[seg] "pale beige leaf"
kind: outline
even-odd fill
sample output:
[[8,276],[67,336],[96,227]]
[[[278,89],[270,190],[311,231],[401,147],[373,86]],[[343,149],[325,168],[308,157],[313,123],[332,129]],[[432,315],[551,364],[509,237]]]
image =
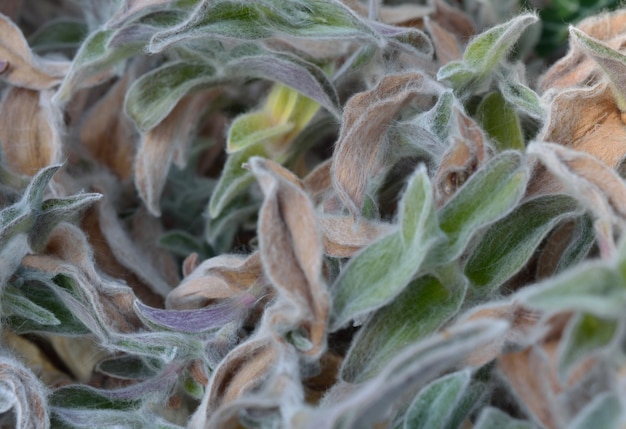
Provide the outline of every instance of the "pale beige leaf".
[[256,157],[250,159],[250,167],[266,196],[259,215],[258,232],[261,258],[265,272],[280,295],[284,297],[296,307],[299,314],[301,326],[305,331],[312,347],[305,353],[310,356],[318,356],[323,352],[325,345],[329,303],[328,291],[322,277],[322,240],[312,202],[304,191],[299,179],[290,172],[272,161]]
[[177,147],[188,145],[196,126],[198,120],[207,105],[216,95],[215,90],[191,95],[182,99],[172,111],[159,125],[142,135],[135,161],[135,183],[139,193],[151,214],[155,216],[160,216],[160,209],[159,205],[160,197],[166,182],[167,175]]
[[626,129],[619,109],[608,84],[604,82],[589,88],[575,88],[562,91],[554,97],[550,106],[550,113],[541,135],[541,140],[560,144],[578,151],[584,152],[592,155],[607,166],[614,169],[618,168],[626,156]]
[[168,294],[165,307],[175,309],[192,309],[204,307],[216,300],[231,298],[242,294],[255,284],[265,283],[260,258],[258,252],[247,257],[239,255],[224,254],[205,260],[200,264],[174,289]]
[[0,74],[0,78],[15,86],[36,90],[48,89],[59,84],[71,65],[69,61],[54,61],[41,58],[32,53],[25,38],[21,31],[7,16],[0,14],[0,54],[0,61],[7,61],[8,67]]
[[50,101],[52,94],[48,91],[39,92],[24,88],[12,87],[6,91],[0,107],[0,142],[9,168],[18,173],[28,175],[33,175],[42,168],[62,161],[62,145],[61,140],[62,128],[62,114]]
[[375,176],[380,167],[384,149],[385,134],[400,110],[412,100],[425,93],[427,84],[423,75],[415,71],[401,74],[384,76],[374,89],[355,94],[347,103],[344,109],[343,123],[335,149],[331,170],[334,186],[343,201],[354,215],[359,214],[364,201],[369,179]]
[[353,216],[331,215],[324,215],[319,218],[319,222],[323,239],[324,253],[330,256],[342,258],[346,258],[351,257],[360,250],[382,236],[387,234],[394,230],[393,226],[385,223],[370,221],[366,219],[360,219],[356,222]]
[[438,64],[442,66],[452,61],[461,59],[462,53],[457,40],[454,35],[444,28],[434,20],[426,18],[425,23],[426,28],[432,39]]
[[107,167],[123,180],[131,179],[133,172],[133,164],[136,150],[135,127],[128,117],[120,114],[123,108],[124,98],[131,78],[128,72],[111,87],[107,93],[93,106],[82,123],[80,131],[80,140],[82,145],[86,147],[91,155],[101,164]]
[[492,151],[486,143],[485,138],[479,126],[468,116],[455,106],[452,111],[456,122],[456,128],[452,134],[450,146],[444,154],[434,178],[436,202],[438,206],[443,205],[469,178],[475,172],[490,158]]

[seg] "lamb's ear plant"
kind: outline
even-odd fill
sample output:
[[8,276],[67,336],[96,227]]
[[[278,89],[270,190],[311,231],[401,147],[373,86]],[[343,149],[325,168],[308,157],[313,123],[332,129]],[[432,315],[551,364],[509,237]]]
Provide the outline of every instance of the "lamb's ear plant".
[[[626,420],[624,309],[626,302],[626,128],[624,123],[626,104],[626,15],[623,9],[587,18],[598,10],[584,2],[554,2],[538,12],[523,10],[517,2],[395,2],[323,0],[191,0],[43,1],[25,0],[0,3],[0,322],[0,426],[23,428],[446,428],[620,428]],[[568,53],[557,51],[563,29],[571,40]]]

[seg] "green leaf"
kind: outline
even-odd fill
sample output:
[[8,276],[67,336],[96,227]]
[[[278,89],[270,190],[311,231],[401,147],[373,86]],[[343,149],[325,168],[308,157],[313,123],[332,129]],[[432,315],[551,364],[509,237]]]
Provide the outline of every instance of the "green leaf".
[[332,289],[333,305],[331,320],[331,330],[338,329],[354,317],[365,314],[383,306],[400,293],[418,271],[429,250],[441,236],[437,226],[431,185],[423,165],[417,171],[410,180],[400,205],[400,231],[394,232],[377,240],[351,259],[340,275]]
[[602,262],[592,262],[579,265],[557,276],[544,281],[534,286],[528,287],[518,294],[519,299],[534,308],[552,312],[577,310],[591,313],[600,317],[617,317],[621,315],[626,301],[626,284],[617,269]]
[[472,175],[459,191],[438,211],[440,228],[447,236],[447,241],[438,246],[429,256],[429,262],[436,264],[444,264],[457,258],[461,253],[477,230],[501,218],[511,211],[522,197],[528,180],[528,171],[522,163],[522,155],[516,151],[505,151],[495,157],[481,169]]
[[483,409],[476,423],[473,427],[475,429],[532,429],[535,427],[530,423],[522,420],[514,419],[498,409],[492,407],[488,407]]
[[[47,313],[40,313],[47,320],[39,320],[30,316],[27,317],[19,313],[13,313],[5,307],[7,303],[3,301],[2,306],[2,313],[7,317],[2,321],[13,331],[19,334],[31,332],[46,332],[59,334],[76,335],[86,334],[90,332],[86,327],[73,313],[66,305],[61,298],[51,287],[40,282],[29,281],[19,290],[22,297]],[[47,315],[51,315],[56,322],[50,323],[53,319]]]
[[602,428],[605,429],[618,429],[623,422],[624,412],[622,402],[618,396],[611,392],[606,392],[595,396],[591,402],[579,413],[575,420],[568,425],[569,428],[574,429]]
[[28,299],[16,288],[10,285],[6,285],[3,290],[2,303],[2,314],[16,316],[30,320],[40,325],[45,325],[54,326],[62,323],[52,312]]
[[180,100],[192,90],[218,85],[225,80],[221,77],[216,75],[215,67],[205,63],[170,62],[142,76],[128,90],[125,101],[125,111],[133,120],[142,132],[147,132],[160,123],[174,108]]
[[528,87],[517,81],[504,76],[502,79],[498,79],[498,88],[505,99],[511,107],[528,115],[536,119],[543,120],[546,116],[546,110],[541,99],[538,94]]
[[501,151],[509,149],[523,151],[525,146],[522,132],[520,122],[514,107],[511,103],[507,102],[500,92],[495,91],[488,94],[482,101],[478,107],[476,115],[478,121],[491,138],[497,150]]
[[155,34],[150,43],[150,52],[158,52],[173,44],[199,38],[209,39],[214,38],[230,38],[251,40],[267,38],[280,35],[302,38],[327,39],[335,39],[364,38],[377,41],[380,37],[350,10],[339,2],[326,0],[309,0],[305,2],[295,1],[286,3],[279,0],[266,0],[250,2],[219,0],[197,9],[186,22],[174,28]]
[[254,182],[254,177],[251,172],[242,166],[253,156],[259,156],[267,158],[268,154],[264,145],[260,144],[253,144],[242,150],[229,155],[223,168],[222,173],[209,201],[209,214],[212,218],[216,218],[229,203],[252,183]]
[[436,380],[421,390],[418,396],[412,401],[406,413],[403,428],[406,429],[420,429],[445,428],[450,420],[451,415],[462,398],[471,380],[471,373],[468,369],[459,372],[453,373]]
[[227,139],[227,152],[232,153],[243,149],[251,145],[275,140],[289,133],[294,127],[294,123],[286,122],[277,124],[273,123],[273,118],[264,111],[258,111],[244,114],[235,118],[229,129]]
[[573,198],[563,195],[549,195],[536,198],[524,203],[507,216],[494,224],[488,229],[469,258],[464,268],[464,272],[471,282],[472,289],[483,297],[497,288],[521,269],[525,265],[542,241],[555,226],[564,219],[576,215],[578,205]]
[[595,241],[595,234],[592,217],[587,212],[577,218],[574,223],[572,235],[568,244],[562,254],[555,269],[555,273],[559,273],[580,263],[588,254]]
[[159,369],[159,363],[143,357],[127,355],[109,358],[99,362],[96,367],[96,370],[102,373],[119,379],[136,380],[143,380],[157,375]]
[[598,64],[610,79],[612,84],[618,107],[622,112],[626,112],[626,55],[623,54],[613,49],[601,42],[589,36],[582,31],[572,26],[569,30],[571,38]]
[[53,101],[58,104],[63,105],[68,102],[74,93],[85,85],[88,80],[96,76],[100,73],[110,68],[117,63],[136,54],[140,53],[143,47],[143,43],[137,43],[109,48],[108,45],[115,33],[114,30],[101,29],[89,35],[82,44],[72,62],[71,68],[54,96]]
[[611,342],[618,328],[618,322],[612,319],[608,319],[585,313],[579,313],[569,323],[564,336],[560,343],[559,364],[559,374],[562,380],[566,380],[570,370],[585,357],[593,353],[601,350],[607,347]]
[[34,51],[51,51],[72,48],[78,48],[89,32],[88,28],[85,22],[79,20],[67,19],[53,20],[39,28],[29,39],[29,44]]
[[457,93],[464,96],[470,91],[482,90],[485,83],[489,80],[494,69],[506,56],[518,40],[526,28],[539,20],[535,14],[524,14],[514,18],[507,22],[491,28],[473,39],[466,48],[462,60],[450,62],[439,69],[436,79],[449,81]]
[[457,312],[463,300],[466,283],[462,281],[446,286],[436,277],[428,275],[413,281],[388,305],[378,310],[359,332],[345,360],[341,373],[343,379],[350,382],[359,383],[378,374],[383,367],[404,348],[428,336]]
[[49,401],[50,406],[55,407],[84,409],[103,410],[135,410],[140,403],[139,400],[116,399],[106,396],[100,391],[85,385],[70,385],[72,386],[63,387],[56,390],[51,395]]
[[206,255],[208,252],[207,246],[197,237],[183,230],[170,230],[162,235],[159,240],[159,246],[163,247],[173,254],[182,257],[186,257],[193,253],[197,253],[200,255]]

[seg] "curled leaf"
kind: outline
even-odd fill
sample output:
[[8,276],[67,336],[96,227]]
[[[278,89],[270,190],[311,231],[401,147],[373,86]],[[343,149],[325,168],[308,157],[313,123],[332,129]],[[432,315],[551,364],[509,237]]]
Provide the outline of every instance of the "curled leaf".
[[266,273],[277,291],[297,308],[296,328],[303,328],[311,345],[305,353],[311,356],[319,356],[324,349],[329,306],[329,297],[322,275],[322,241],[313,205],[298,179],[289,171],[270,161],[255,157],[250,160],[250,169],[257,178],[265,195],[265,199],[260,212],[258,229],[261,259]]
[[0,41],[0,60],[4,65],[0,78],[15,86],[35,90],[42,90],[49,89],[60,83],[64,75],[69,69],[70,63],[66,61],[55,61],[43,59],[32,53],[22,32],[7,16],[0,14],[0,33],[3,37]]

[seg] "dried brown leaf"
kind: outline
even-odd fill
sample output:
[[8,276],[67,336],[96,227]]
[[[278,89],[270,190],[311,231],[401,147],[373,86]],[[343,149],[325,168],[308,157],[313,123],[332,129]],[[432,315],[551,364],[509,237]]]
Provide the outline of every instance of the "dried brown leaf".
[[265,282],[260,257],[257,252],[248,257],[237,255],[224,254],[208,259],[200,264],[182,281],[180,285],[170,292],[166,300],[166,307],[176,309],[192,309],[204,307],[216,300],[231,298],[247,292],[251,286]]
[[456,129],[452,136],[450,146],[444,154],[434,178],[435,188],[435,196],[438,206],[443,205],[468,179],[476,171],[491,157],[491,151],[479,126],[467,115],[456,107],[452,109],[456,120]]
[[97,161],[111,170],[122,180],[126,180],[133,176],[133,165],[136,149],[135,136],[136,132],[133,123],[124,115],[120,115],[123,105],[126,92],[131,79],[128,73],[115,83],[90,111],[82,124],[80,132],[80,141]]
[[15,86],[36,90],[49,89],[60,83],[62,79],[69,69],[70,61],[54,61],[41,58],[33,54],[22,32],[7,16],[0,14],[0,33],[2,37],[0,41],[0,61],[8,62],[8,67],[0,74],[0,78]]
[[366,219],[360,219],[357,223],[353,216],[331,215],[323,215],[319,220],[323,241],[324,253],[330,256],[342,258],[352,257],[357,252],[382,236],[390,233],[393,229],[392,225],[379,222],[370,221]]
[[272,161],[256,157],[250,159],[250,167],[266,196],[260,212],[258,230],[261,258],[265,272],[278,292],[296,307],[299,314],[301,328],[305,330],[312,347],[305,353],[310,356],[318,356],[324,351],[329,307],[329,300],[327,288],[322,278],[322,242],[313,205],[297,177],[290,172]]
[[62,125],[62,114],[51,102],[51,93],[47,91],[39,92],[23,88],[13,87],[8,89],[3,99],[0,108],[0,142],[9,168],[20,174],[33,175],[43,167],[60,162],[62,151],[61,135]]
[[40,349],[36,344],[25,338],[17,335],[7,330],[2,330],[1,339],[4,346],[12,350],[21,361],[48,387],[57,387],[73,382],[69,375],[59,370],[51,361],[49,356]]
[[[151,213],[156,216],[160,216],[159,200],[166,181],[167,175],[175,153],[177,146],[187,147],[200,116],[206,106],[216,95],[216,90],[187,96],[183,98],[164,120],[154,128],[142,135],[135,161],[135,183],[140,195]],[[178,149],[187,152],[182,147]]]
[[[593,59],[584,52],[583,48],[577,44],[571,44],[570,49],[567,54],[553,65],[541,78],[540,87],[544,92],[552,89],[559,90],[578,87],[592,86],[602,79],[603,73],[601,69]],[[623,9],[617,11],[588,18],[580,22],[576,27],[588,35],[603,42],[611,48],[623,52],[624,43],[626,39],[626,13]]]
[[605,83],[601,83],[589,88],[580,88],[563,91],[555,96],[550,107],[550,114],[541,136],[542,141],[554,142],[592,155],[609,167],[617,169],[626,156],[626,127],[609,85]]
[[461,59],[462,55],[462,52],[454,35],[439,24],[434,20],[426,18],[425,23],[426,28],[432,39],[438,64],[442,66],[452,61]]
[[460,9],[449,4],[444,0],[435,0],[435,13],[430,17],[432,21],[436,21],[437,24],[450,33],[456,36],[457,40],[463,45],[473,36],[476,34],[476,28],[472,19]]
[[401,74],[384,76],[374,89],[355,94],[347,103],[344,109],[343,123],[335,149],[331,170],[334,186],[343,201],[354,215],[359,214],[364,201],[368,180],[375,175],[381,166],[380,158],[383,156],[386,131],[402,108],[414,99],[426,92],[426,78],[421,74],[414,71]]

